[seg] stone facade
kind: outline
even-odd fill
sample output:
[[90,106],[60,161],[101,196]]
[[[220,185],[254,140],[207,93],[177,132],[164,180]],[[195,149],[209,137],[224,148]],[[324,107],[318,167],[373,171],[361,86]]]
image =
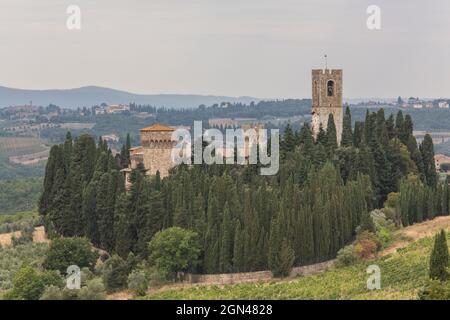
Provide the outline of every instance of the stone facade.
[[342,134],[343,118],[343,105],[342,101],[343,93],[343,70],[315,69],[312,72],[312,129],[314,138],[316,138],[321,125],[324,130],[326,130],[328,121],[329,114],[333,114],[336,127],[337,139],[339,145],[340,143]]
[[176,130],[173,128],[158,124],[154,125],[140,130],[141,142],[141,146],[130,149],[130,164],[129,168],[122,170],[125,174],[126,187],[129,188],[130,184],[130,176],[131,170],[136,168],[139,163],[143,164],[146,170],[146,175],[155,175],[158,170],[162,178],[168,176],[170,170],[174,165],[171,156],[172,150],[176,143],[172,138],[172,133]]

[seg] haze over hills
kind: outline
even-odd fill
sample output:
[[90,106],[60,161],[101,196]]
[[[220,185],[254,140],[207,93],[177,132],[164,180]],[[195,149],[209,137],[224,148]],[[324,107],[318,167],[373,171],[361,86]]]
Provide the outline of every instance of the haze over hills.
[[183,94],[138,94],[107,88],[95,86],[88,86],[71,89],[33,90],[19,89],[4,87],[0,86],[0,107],[6,107],[14,105],[20,105],[29,104],[31,100],[34,105],[39,105],[46,106],[51,103],[65,108],[89,107],[93,105],[98,105],[102,103],[112,104],[127,103],[134,102],[138,104],[147,104],[159,107],[164,106],[170,108],[195,108],[202,104],[209,106],[216,103],[227,102],[233,103],[240,102],[244,103],[257,102],[261,99],[250,97],[236,97],[205,95]]

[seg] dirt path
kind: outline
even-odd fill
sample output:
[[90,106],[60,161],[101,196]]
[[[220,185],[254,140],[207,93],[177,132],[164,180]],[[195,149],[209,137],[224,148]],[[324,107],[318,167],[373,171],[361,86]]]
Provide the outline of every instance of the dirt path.
[[381,252],[380,255],[381,256],[387,255],[395,252],[399,249],[405,247],[411,243],[419,239],[433,235],[441,229],[450,230],[450,216],[441,216],[443,217],[438,217],[432,220],[412,225],[397,231],[396,236],[402,240],[397,241],[392,245]]

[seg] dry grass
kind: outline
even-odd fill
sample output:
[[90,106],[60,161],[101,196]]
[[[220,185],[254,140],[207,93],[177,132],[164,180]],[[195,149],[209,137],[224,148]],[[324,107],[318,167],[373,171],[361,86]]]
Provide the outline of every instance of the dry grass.
[[435,219],[412,225],[399,230],[396,232],[395,237],[399,240],[381,252],[380,255],[383,256],[393,253],[397,251],[397,249],[403,248],[415,241],[422,238],[428,237],[433,235],[441,229],[450,230],[450,216],[441,216],[435,218]]
[[[45,231],[43,226],[38,226],[40,227],[36,227],[33,233],[33,242],[38,243],[47,243],[51,241],[46,237]],[[12,243],[12,237],[19,237],[21,233],[20,231],[16,231],[16,232],[7,233],[3,234],[0,234],[0,244],[3,246],[10,246]]]

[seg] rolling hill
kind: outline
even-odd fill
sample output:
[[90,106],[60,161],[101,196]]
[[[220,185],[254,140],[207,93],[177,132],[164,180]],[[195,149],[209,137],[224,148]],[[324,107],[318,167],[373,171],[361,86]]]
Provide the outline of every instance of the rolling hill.
[[112,104],[127,103],[134,102],[138,104],[148,104],[160,107],[164,106],[170,108],[194,108],[203,103],[208,106],[217,103],[226,102],[237,103],[235,102],[249,103],[253,101],[257,102],[261,99],[250,97],[237,97],[202,95],[172,94],[138,94],[107,88],[95,86],[87,86],[73,89],[51,90],[35,90],[17,89],[0,86],[0,107],[7,107],[13,105],[21,105],[30,103],[31,100],[34,105],[40,105],[45,106],[51,103],[67,108],[88,107],[103,103]]

